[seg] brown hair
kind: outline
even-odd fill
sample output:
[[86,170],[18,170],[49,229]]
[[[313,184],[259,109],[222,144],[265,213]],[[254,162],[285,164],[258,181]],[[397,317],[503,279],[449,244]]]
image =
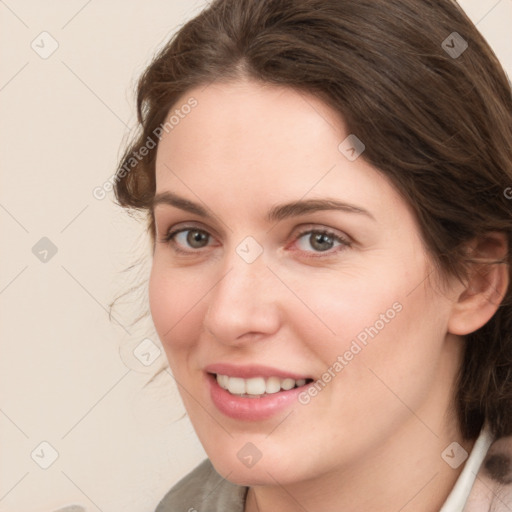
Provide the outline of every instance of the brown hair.
[[[121,160],[115,180],[115,195],[120,206],[146,211],[153,245],[156,235],[151,203],[155,193],[155,150],[135,160],[134,156],[165,122],[171,108],[193,88],[215,81],[230,81],[246,77],[315,94],[343,117],[348,129],[366,144],[363,158],[380,170],[416,212],[426,246],[445,275],[463,276],[469,262],[463,247],[471,240],[493,230],[507,233],[508,243],[507,267],[510,275],[512,232],[512,176],[512,98],[510,84],[495,54],[463,11],[452,0],[388,0],[384,3],[373,0],[218,0],[181,28],[155,58],[139,80],[137,102],[139,133]],[[490,322],[467,337],[466,356],[459,372],[455,401],[462,434],[467,439],[476,437],[486,419],[496,436],[512,435],[512,288],[510,284],[505,298]]]

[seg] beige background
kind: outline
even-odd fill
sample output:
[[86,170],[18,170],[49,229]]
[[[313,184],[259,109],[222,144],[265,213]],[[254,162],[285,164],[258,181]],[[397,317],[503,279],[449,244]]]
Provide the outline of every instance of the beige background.
[[[206,457],[181,406],[171,375],[163,371],[147,388],[142,387],[165,361],[149,318],[133,326],[129,323],[147,307],[144,285],[114,312],[115,319],[109,321],[106,309],[116,295],[144,280],[149,268],[146,262],[125,273],[124,269],[149,253],[143,226],[113,204],[111,191],[100,201],[91,192],[111,177],[130,128],[135,124],[133,85],[153,53],[177,28],[207,4],[204,0],[154,0],[147,2],[128,0],[56,0],[0,0],[0,119],[2,262],[0,266],[1,355],[0,367],[0,512],[48,512],[76,503],[88,511],[151,512],[169,487]],[[512,0],[463,0],[462,5],[494,49],[512,78]],[[57,250],[55,255],[40,241],[46,236]],[[133,351],[138,347],[145,354],[139,361]],[[57,43],[56,52],[47,55]]]

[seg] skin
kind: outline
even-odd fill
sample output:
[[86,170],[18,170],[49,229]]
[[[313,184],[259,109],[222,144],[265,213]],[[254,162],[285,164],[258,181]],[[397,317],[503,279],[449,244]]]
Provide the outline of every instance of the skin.
[[[286,88],[246,80],[232,83],[216,83],[189,91],[178,104],[193,96],[199,105],[163,137],[158,147],[156,167],[157,194],[168,191],[208,208],[213,217],[205,218],[162,203],[155,207],[156,235],[149,292],[152,317],[193,426],[216,470],[233,483],[250,486],[245,511],[340,511],[438,511],[453,486],[463,466],[453,470],[440,455],[455,440],[469,453],[475,441],[462,440],[451,399],[464,345],[462,335],[493,313],[475,317],[473,308],[457,304],[465,286],[452,279],[443,287],[425,250],[414,214],[385,176],[360,157],[350,162],[337,148],[349,134],[340,116],[317,98]],[[361,331],[372,325],[397,301],[403,308],[307,406],[297,403],[268,420],[253,422],[231,419],[217,410],[210,397],[203,372],[205,365],[220,362],[268,365],[320,378]],[[268,223],[266,213],[274,204],[313,198],[333,198],[366,209],[372,216],[342,211],[319,211]],[[300,229],[326,229],[350,240],[349,246],[335,241],[319,249],[310,233],[302,236]],[[261,245],[263,253],[250,265],[236,253],[236,247],[249,235]],[[170,229],[186,228],[206,231],[204,245],[191,245],[184,231],[171,242],[163,240]],[[253,442],[263,457],[250,469],[237,458],[237,453],[247,442]],[[188,253],[176,253],[176,246]]]

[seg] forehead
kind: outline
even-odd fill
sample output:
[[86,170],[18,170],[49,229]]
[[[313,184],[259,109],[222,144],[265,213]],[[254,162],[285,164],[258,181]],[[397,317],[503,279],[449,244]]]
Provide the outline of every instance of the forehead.
[[[156,165],[157,191],[172,190],[193,200],[204,198],[221,206],[228,204],[245,205],[313,197],[336,196],[348,201],[370,204],[377,208],[387,201],[399,202],[398,195],[381,174],[362,158],[350,161],[340,148],[349,135],[341,116],[315,96],[291,88],[250,81],[224,83],[214,83],[188,91],[174,105],[168,117],[174,116],[180,120],[168,133],[164,133],[158,146]],[[193,109],[185,109],[189,114],[175,112],[192,99],[197,103]]]
[[[307,156],[311,159],[317,159],[330,143],[335,151],[338,141],[345,131],[342,119],[317,98],[291,88],[245,80],[241,82],[215,83],[190,90],[179,99],[169,113],[168,119],[173,118],[173,129],[164,134],[159,146],[159,155],[173,156],[185,156],[188,161],[209,155],[209,159],[236,159],[242,163],[248,163],[256,158],[263,158],[281,161],[283,155],[292,162],[294,155]],[[178,120],[174,114],[193,97],[197,105]],[[325,140],[325,145],[318,146],[319,140]]]

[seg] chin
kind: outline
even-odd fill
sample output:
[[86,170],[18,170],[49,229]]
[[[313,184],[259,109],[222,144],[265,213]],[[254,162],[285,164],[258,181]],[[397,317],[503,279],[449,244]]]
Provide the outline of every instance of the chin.
[[[282,485],[290,484],[300,479],[300,469],[296,464],[287,462],[291,460],[287,455],[272,450],[271,455],[267,456],[263,453],[260,460],[245,458],[247,453],[251,453],[250,442],[246,444],[242,444],[241,450],[236,442],[236,448],[218,447],[212,451],[207,451],[210,461],[218,473],[232,483],[243,486],[274,485],[278,482]],[[308,478],[308,475],[303,475],[304,479]],[[309,468],[304,468],[307,473]],[[227,456],[228,452],[233,455]]]

